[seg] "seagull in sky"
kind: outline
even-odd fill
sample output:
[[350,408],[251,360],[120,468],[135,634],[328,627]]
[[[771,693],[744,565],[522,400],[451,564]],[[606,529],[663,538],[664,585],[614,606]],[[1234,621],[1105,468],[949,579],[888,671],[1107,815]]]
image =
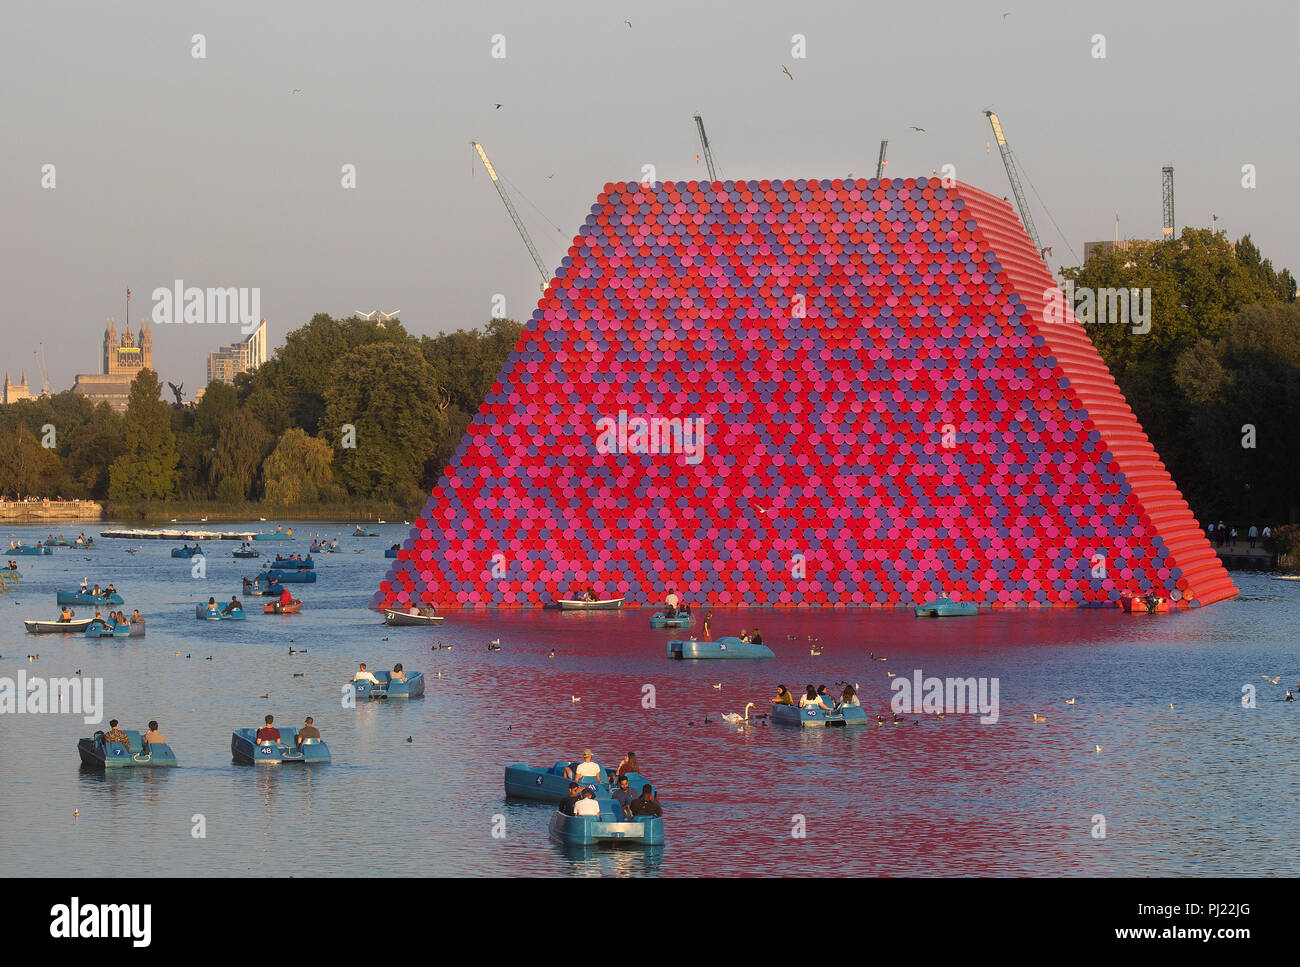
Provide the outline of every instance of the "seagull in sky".
[[786,66],[782,64],[782,69],[784,74],[793,81],[793,76]]

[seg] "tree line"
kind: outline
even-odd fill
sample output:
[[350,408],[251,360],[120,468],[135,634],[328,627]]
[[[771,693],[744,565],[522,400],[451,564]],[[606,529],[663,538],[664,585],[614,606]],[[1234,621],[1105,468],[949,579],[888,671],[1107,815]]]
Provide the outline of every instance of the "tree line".
[[416,509],[423,504],[520,336],[522,325],[509,319],[492,319],[484,328],[416,338],[394,320],[381,326],[356,318],[337,319],[318,313],[307,325],[288,334],[284,346],[253,373],[238,375],[233,386],[214,380],[197,403],[176,408],[160,399],[162,385],[153,370],[143,370],[132,382],[125,415],[70,391],[0,406],[0,494],[78,497],[124,504],[170,500],[231,503],[262,501],[272,505],[381,500]]

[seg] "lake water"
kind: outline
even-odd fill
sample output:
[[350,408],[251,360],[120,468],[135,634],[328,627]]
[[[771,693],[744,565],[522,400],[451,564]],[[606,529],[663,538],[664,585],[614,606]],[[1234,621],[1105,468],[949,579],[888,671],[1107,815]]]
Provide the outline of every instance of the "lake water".
[[[253,597],[244,623],[195,621],[195,602],[228,599],[260,562],[232,559],[233,543],[208,544],[207,579],[193,579],[189,561],[171,559],[169,542],[97,539],[96,549],[17,559],[25,581],[0,599],[0,676],[102,676],[106,714],[132,729],[158,718],[182,768],[108,777],[80,769],[75,742],[96,729],[73,715],[0,715],[0,875],[691,875],[797,874],[1299,875],[1295,705],[1283,701],[1284,687],[1299,684],[1300,584],[1238,573],[1239,600],[1171,616],[1135,617],[1115,611],[997,612],[971,619],[921,620],[904,611],[715,611],[714,636],[757,624],[778,658],[765,662],[670,662],[664,644],[675,632],[651,631],[645,608],[606,614],[450,611],[439,628],[386,628],[365,605],[387,569],[382,549],[407,536],[403,525],[380,525],[381,538],[350,539],[351,526],[300,524],[298,536],[340,536],[344,553],[317,556],[318,583],[293,589],[306,603],[298,616],[264,616]],[[633,748],[665,805],[665,847],[568,852],[547,840],[548,805],[504,800],[503,767],[577,758],[586,746],[610,767]],[[859,682],[864,707],[889,712],[891,672],[910,677],[916,668],[928,675],[998,679],[1001,717],[987,725],[975,714],[907,715],[916,725],[810,730],[728,726],[716,720],[752,700],[763,713],[776,684]],[[149,620],[147,638],[118,641],[24,634],[21,619],[56,616],[54,589],[82,579],[115,585]],[[230,730],[256,726],[269,710],[285,726],[314,715],[334,758],[324,767],[241,767],[230,762]],[[424,699],[343,708],[341,686],[361,662],[423,670],[428,682]],[[9,530],[29,543],[51,532],[48,525]],[[1257,688],[1257,708],[1241,707],[1245,685]],[[207,822],[204,839],[190,835],[199,814]]]

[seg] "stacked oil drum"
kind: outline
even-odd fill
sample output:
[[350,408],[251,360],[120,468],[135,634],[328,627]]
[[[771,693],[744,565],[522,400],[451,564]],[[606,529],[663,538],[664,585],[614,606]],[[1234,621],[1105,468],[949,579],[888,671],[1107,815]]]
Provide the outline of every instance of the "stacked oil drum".
[[1041,316],[1042,286],[1052,282],[1005,203],[968,187],[921,179],[606,184],[377,595],[376,605],[537,607],[580,588],[643,603],[661,599],[668,588],[714,605],[906,606],[943,594],[988,605],[1044,607],[1112,604],[1122,593],[1156,592],[1184,604],[1208,603],[1235,592],[1185,508],[1078,324],[1048,325]]

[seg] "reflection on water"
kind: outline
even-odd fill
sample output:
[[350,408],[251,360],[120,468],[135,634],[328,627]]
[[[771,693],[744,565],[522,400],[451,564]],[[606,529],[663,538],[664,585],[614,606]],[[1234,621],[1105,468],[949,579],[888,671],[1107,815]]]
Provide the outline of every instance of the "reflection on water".
[[[212,552],[204,582],[169,557],[170,545],[152,541],[134,558],[121,543],[25,562],[23,588],[0,599],[0,676],[82,674],[104,677],[106,718],[118,717],[126,728],[158,718],[181,768],[98,773],[80,767],[75,742],[95,729],[70,714],[0,716],[0,875],[1300,874],[1293,847],[1300,788],[1289,755],[1297,723],[1284,689],[1298,684],[1299,587],[1260,576],[1242,577],[1243,600],[1166,617],[1127,616],[1110,611],[992,613],[971,619],[917,620],[905,611],[714,611],[721,633],[759,625],[778,658],[769,662],[668,662],[664,645],[673,632],[652,632],[644,609],[609,614],[450,612],[442,628],[385,628],[364,605],[386,568],[381,549],[404,535],[385,527],[384,538],[348,542],[347,529],[304,525],[304,536],[340,531],[349,549],[317,559],[320,581],[301,590],[307,608],[297,617],[250,615],[244,623],[198,622],[193,602],[238,591],[238,578],[254,568]],[[504,800],[505,764],[576,759],[589,746],[604,766],[636,750],[644,772],[661,788],[667,844],[657,847],[562,847],[548,840],[551,806]],[[907,716],[907,724],[792,730],[721,723],[722,712],[765,711],[776,685],[857,683],[868,712],[889,712],[891,674],[997,678],[1000,684],[1000,720],[983,726],[975,715]],[[55,589],[86,577],[127,591],[127,605],[151,617],[146,640],[24,636],[19,618],[53,614]],[[230,734],[268,713],[295,727],[312,714],[331,748],[330,766],[236,766],[230,756]],[[360,662],[426,673],[426,698],[344,708],[342,686]],[[1243,687],[1257,694],[1257,708],[1242,708]],[[1105,817],[1105,839],[1093,837],[1098,814]]]

